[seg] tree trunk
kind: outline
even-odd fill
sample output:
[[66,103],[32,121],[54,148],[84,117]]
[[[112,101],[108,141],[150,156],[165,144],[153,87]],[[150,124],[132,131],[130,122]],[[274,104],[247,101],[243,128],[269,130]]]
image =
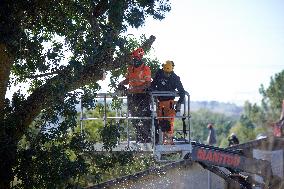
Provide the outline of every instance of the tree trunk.
[[[118,68],[123,64],[131,60],[129,55],[124,55],[111,62],[106,62],[110,64],[103,64],[107,60],[93,64],[89,64],[75,73],[68,67],[49,80],[42,86],[38,88],[23,102],[21,106],[15,109],[14,113],[5,119],[13,120],[12,125],[7,125],[8,121],[4,122],[4,116],[0,117],[0,189],[5,189],[10,188],[10,185],[15,176],[13,170],[16,165],[16,155],[18,142],[22,137],[25,131],[41,110],[48,106],[54,99],[61,98],[68,92],[90,83],[95,82],[101,79],[103,74],[103,70],[107,71]],[[4,107],[5,94],[7,89],[7,83],[9,78],[12,62],[13,61],[4,54],[8,52],[2,47],[2,52],[0,48],[0,71],[1,81],[0,96],[1,100],[0,104],[0,108]],[[152,36],[141,46],[145,49],[149,49],[156,38]],[[60,84],[65,88],[59,92],[55,93],[51,91],[52,87],[56,86]],[[98,68],[98,65],[104,65],[105,67]],[[2,67],[6,69],[6,72],[2,71]],[[1,58],[6,56],[6,60]]]
[[10,188],[10,184],[14,177],[13,174],[13,166],[15,161],[16,151],[16,146],[11,137],[11,132],[7,132],[7,130],[8,126],[4,124],[5,111],[4,113],[5,103],[5,97],[9,80],[10,73],[11,67],[13,63],[13,60],[8,51],[5,45],[6,44],[1,43],[0,46],[0,189],[5,189]]
[[1,135],[0,138],[0,147],[1,145],[0,152],[0,189],[6,189],[10,188],[10,185],[14,178],[13,167],[15,166],[16,158],[15,160],[16,154],[16,144],[10,136],[5,136]]
[[2,117],[3,119],[4,113],[3,115],[5,97],[7,90],[7,86],[8,84],[11,67],[13,62],[12,63],[12,58],[10,57],[5,45],[4,44],[0,44],[0,121]]

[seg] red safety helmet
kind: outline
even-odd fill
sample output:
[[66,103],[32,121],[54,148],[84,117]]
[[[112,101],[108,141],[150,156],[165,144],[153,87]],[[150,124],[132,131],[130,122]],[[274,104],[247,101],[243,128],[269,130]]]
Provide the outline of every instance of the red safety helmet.
[[144,50],[142,48],[138,48],[132,52],[132,57],[135,58],[142,59],[142,58],[144,54]]

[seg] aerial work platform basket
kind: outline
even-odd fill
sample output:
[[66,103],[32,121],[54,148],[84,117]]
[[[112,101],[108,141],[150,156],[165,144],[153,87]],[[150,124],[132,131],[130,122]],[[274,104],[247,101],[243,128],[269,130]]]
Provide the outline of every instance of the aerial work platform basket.
[[[135,117],[130,114],[127,101],[127,96],[121,96],[116,93],[99,93],[95,96],[101,103],[103,106],[103,117],[86,117],[84,114],[84,108],[81,101],[81,114],[80,118],[81,132],[84,132],[84,121],[91,120],[102,121],[105,127],[109,121],[116,121],[117,123],[124,122],[123,129],[126,133],[125,139],[119,139],[117,145],[111,151],[127,151],[148,152],[152,153],[157,160],[161,160],[161,157],[165,154],[175,153],[179,153],[182,159],[188,153],[192,151],[190,140],[190,96],[188,92],[185,92],[185,99],[181,109],[180,115],[177,115],[173,117],[157,117],[157,97],[162,96],[173,96],[177,97],[179,96],[177,92],[161,91],[153,91],[149,93],[151,97],[151,117]],[[182,132],[182,137],[175,141],[174,145],[166,145],[162,144],[162,134],[161,129],[157,127],[156,123],[158,118],[175,118],[175,120],[182,120],[183,126],[183,130],[175,130],[175,132]],[[131,125],[130,121],[135,119],[138,120],[148,119],[151,120],[151,143],[144,143],[136,142],[135,136],[133,140],[133,132],[135,132]],[[113,98],[120,99],[122,102],[122,106],[118,109],[114,109],[115,113],[115,116],[107,116],[107,106]],[[98,143],[94,145],[94,150],[98,152],[101,151],[101,152],[105,151],[102,143]],[[158,135],[159,140],[155,139]],[[121,127],[121,124],[117,124],[117,125]],[[158,134],[157,136],[156,131]]]

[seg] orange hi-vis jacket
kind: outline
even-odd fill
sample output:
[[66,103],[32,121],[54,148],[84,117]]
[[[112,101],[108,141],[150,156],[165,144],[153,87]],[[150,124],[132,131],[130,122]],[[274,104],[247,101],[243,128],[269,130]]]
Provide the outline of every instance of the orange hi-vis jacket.
[[129,90],[130,88],[132,92],[138,93],[142,93],[145,91],[142,89],[137,89],[136,91],[135,87],[143,86],[147,83],[145,82],[151,82],[151,71],[149,67],[144,64],[143,64],[137,68],[133,66],[128,66],[128,70],[126,78],[129,80]]

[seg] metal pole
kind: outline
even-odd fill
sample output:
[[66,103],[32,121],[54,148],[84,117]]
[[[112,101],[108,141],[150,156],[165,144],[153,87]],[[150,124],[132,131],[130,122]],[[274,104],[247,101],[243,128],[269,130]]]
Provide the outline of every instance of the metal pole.
[[[118,128],[119,135],[120,137],[121,135],[120,130],[119,126],[120,128],[119,119],[116,118],[116,124]],[[118,112],[117,107],[115,111],[116,111],[116,115],[115,113],[116,117],[118,117]],[[118,139],[117,143],[120,144],[120,138],[119,136],[119,140]]]
[[[182,117],[183,120],[185,117],[185,120],[187,115],[187,111],[188,105],[186,103],[186,101],[184,101],[183,115],[183,119]],[[183,130],[183,137],[186,143],[186,126],[185,128],[185,133]],[[186,100],[186,96],[185,99],[183,100]]]
[[107,117],[106,112],[106,93],[104,96],[104,119],[103,117],[104,121],[104,128],[106,125],[106,115]]
[[155,119],[154,121],[155,117],[155,111],[154,102],[154,98],[152,94],[151,95],[151,99],[152,113],[151,115],[152,119],[151,117],[152,123],[152,130],[151,134],[152,132],[152,138],[151,136],[152,140],[153,148],[153,154],[155,150],[155,136],[156,132],[155,125]]
[[127,146],[129,149],[130,143],[129,128],[129,118],[128,120],[129,114],[128,99],[129,98],[126,98],[127,112],[126,117],[127,131]]
[[82,95],[80,101],[81,114],[79,115],[81,115],[80,122],[80,131],[82,135],[83,132],[83,110],[82,99]]
[[190,96],[188,93],[188,102],[187,107],[188,105],[188,110],[187,114],[188,120],[189,134],[188,133],[189,139],[190,144],[191,142],[191,133],[190,118]]
[[208,189],[211,189],[211,174],[209,170],[207,171],[208,173]]

